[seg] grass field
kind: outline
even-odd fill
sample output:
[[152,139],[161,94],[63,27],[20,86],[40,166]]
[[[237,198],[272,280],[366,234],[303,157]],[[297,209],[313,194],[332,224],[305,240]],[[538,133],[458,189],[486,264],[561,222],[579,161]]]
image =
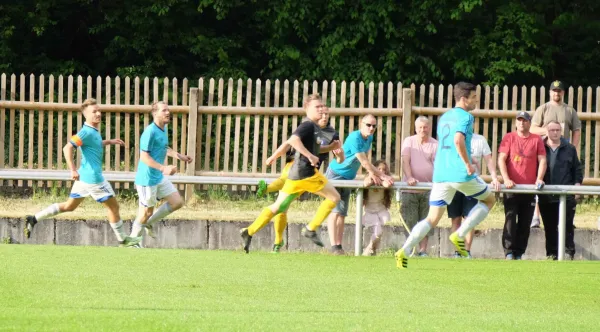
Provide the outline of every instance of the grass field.
[[[232,195],[226,191],[210,189],[198,193],[186,206],[168,217],[174,219],[220,220],[235,221],[252,221],[264,207],[274,202],[274,196],[267,198],[256,198],[252,196],[244,198]],[[30,197],[16,196],[0,196],[0,217],[23,217],[27,214],[33,214],[53,203],[65,201],[68,197],[68,188],[62,188],[51,192],[35,191]],[[587,199],[585,203],[578,205],[575,220],[576,227],[597,229],[597,221],[600,214],[600,205],[597,199]],[[295,202],[291,205],[288,215],[289,222],[296,223],[305,223],[311,220],[321,201],[320,199],[309,199]],[[96,219],[103,220],[107,217],[104,207],[91,199],[86,199],[76,211],[59,215],[60,219]],[[123,220],[134,220],[138,205],[136,194],[131,191],[122,191],[118,196]],[[504,213],[502,203],[498,202],[490,214],[478,227],[479,229],[502,228],[504,223]],[[394,200],[391,212],[392,219],[390,224],[400,225],[399,203]],[[355,203],[351,200],[349,212],[346,223],[355,223]],[[451,223],[448,218],[443,218],[440,222],[440,227],[450,227]]]
[[314,331],[393,331],[456,331],[507,330],[530,331],[592,331],[600,326],[598,287],[600,270],[595,262],[515,261],[433,259],[412,259],[408,270],[397,270],[391,257],[359,257],[310,254],[284,254],[252,253],[248,255],[234,251],[210,251],[89,247],[0,245],[0,330],[17,331],[39,330],[148,331]]

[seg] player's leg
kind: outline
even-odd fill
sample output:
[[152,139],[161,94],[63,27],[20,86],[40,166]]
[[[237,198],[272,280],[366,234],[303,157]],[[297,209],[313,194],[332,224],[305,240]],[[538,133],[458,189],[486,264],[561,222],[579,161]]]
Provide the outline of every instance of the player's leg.
[[37,222],[50,218],[61,213],[74,211],[86,197],[90,195],[89,189],[90,185],[76,180],[71,190],[69,199],[65,202],[59,203],[55,203],[40,211],[33,215],[26,216],[26,225],[24,232],[27,238],[29,238]]
[[408,257],[413,247],[414,247],[428,234],[432,227],[436,226],[446,210],[446,206],[451,202],[456,190],[450,183],[434,183],[430,194],[429,205],[429,211],[427,217],[416,224],[413,228],[409,236],[401,249],[397,251],[396,256],[397,267],[402,268],[407,268],[408,262]]
[[[427,192],[417,194],[417,199],[418,205],[417,204],[418,220],[422,220],[426,218],[429,212],[429,202],[430,194],[431,193]],[[428,239],[429,236],[433,235],[433,229],[430,229],[428,233],[423,237],[419,243],[419,247],[418,256],[421,257],[427,257]]]
[[280,191],[283,187],[285,183],[285,181],[288,177],[289,170],[293,164],[292,160],[285,165],[279,178],[268,184],[264,180],[260,180],[257,189],[256,193],[258,197],[262,197],[268,193],[276,192]]
[[[466,197],[463,193],[462,198],[462,209],[461,218],[466,219],[470,213],[470,212],[478,203],[477,199]],[[472,258],[470,250],[471,250],[472,240],[473,242],[474,227],[466,235],[464,240],[465,244],[465,248],[468,254],[467,258]]]
[[[456,192],[452,201],[448,206],[447,209],[448,216],[451,220],[452,225],[451,226],[451,233],[453,233],[461,226],[463,219],[463,203],[464,195],[460,192]],[[458,258],[462,257],[458,251],[455,251],[454,258]]]
[[131,238],[126,236],[123,226],[123,223],[120,216],[119,205],[115,197],[115,193],[109,182],[105,180],[104,182],[92,185],[89,186],[89,193],[95,201],[104,205],[108,209],[107,214],[109,223],[115,234],[121,246],[133,246],[138,244],[141,240],[141,238]]
[[317,230],[330,213],[340,201],[340,196],[336,188],[326,181],[325,177],[318,173],[323,180],[324,186],[320,185],[318,186],[322,187],[315,191],[316,187],[309,188],[310,191],[320,196],[326,198],[320,205],[313,219],[302,231],[303,235],[311,240],[316,244],[320,246],[324,246],[318,235]]
[[287,226],[287,212],[283,212],[278,214],[273,218],[275,234],[275,238],[273,248],[273,252],[275,253],[279,252],[284,245],[285,244],[283,238],[284,233]]
[[464,239],[468,233],[478,225],[482,221],[486,218],[496,201],[495,196],[484,181],[479,178],[476,178],[469,181],[456,184],[456,189],[462,192],[465,196],[479,201],[470,211],[462,224],[454,234],[456,233],[459,239]]
[[142,230],[147,222],[154,213],[154,209],[158,202],[157,197],[157,186],[146,186],[136,185],[136,190],[138,194],[139,201],[138,210],[136,217],[133,223],[131,232],[130,237],[137,237],[141,236]]
[[157,222],[163,219],[168,215],[183,207],[185,201],[176,188],[168,179],[164,179],[156,186],[156,193],[157,201],[165,201],[152,214],[147,220],[147,222],[143,224],[148,235],[154,238],[156,237],[153,226]]
[[115,234],[120,244],[125,247],[129,247],[137,245],[141,242],[142,238],[140,237],[130,237],[126,235],[123,223],[120,216],[120,210],[119,205],[115,197],[112,196],[101,202],[107,208],[108,212],[108,219],[109,223]]
[[279,193],[277,200],[272,204],[262,210],[260,214],[248,228],[243,228],[240,232],[243,242],[243,247],[245,252],[248,253],[251,242],[252,236],[265,226],[276,214],[287,212],[289,205],[302,193],[296,191],[293,181],[287,180],[285,185]]

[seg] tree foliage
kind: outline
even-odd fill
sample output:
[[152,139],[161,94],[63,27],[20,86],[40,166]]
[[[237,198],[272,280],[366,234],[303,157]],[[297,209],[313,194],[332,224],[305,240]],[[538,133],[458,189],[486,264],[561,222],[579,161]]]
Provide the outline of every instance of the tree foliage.
[[248,77],[331,80],[396,81],[423,83],[451,83],[462,79],[481,83],[526,85],[545,84],[552,79],[561,79],[572,85],[596,85],[600,69],[600,1],[577,1],[457,0],[308,0],[304,1],[230,0],[158,0],[154,1],[78,0],[24,0],[0,4],[0,72],[188,77]]

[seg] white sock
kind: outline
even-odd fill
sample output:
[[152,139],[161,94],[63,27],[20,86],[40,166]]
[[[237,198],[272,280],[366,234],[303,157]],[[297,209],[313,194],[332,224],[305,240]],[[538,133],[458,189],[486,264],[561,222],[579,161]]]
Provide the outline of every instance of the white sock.
[[431,230],[431,226],[428,221],[425,219],[417,223],[413,228],[410,235],[402,248],[405,251],[406,255],[409,255],[412,248],[418,244],[427,234]]
[[120,219],[118,222],[114,223],[110,223],[110,225],[116,235],[117,238],[120,242],[124,240],[126,236],[126,234],[123,228],[123,223]]
[[143,226],[140,222],[136,219],[133,223],[131,232],[130,237],[137,237],[141,236],[141,233]]
[[35,217],[38,222],[56,215],[60,213],[59,207],[59,203],[56,203],[51,205],[45,209],[35,214]]
[[152,225],[156,222],[162,219],[166,216],[173,212],[173,211],[169,203],[165,203],[160,206],[158,210],[156,210],[150,218],[149,217],[147,224]]
[[466,219],[462,223],[458,230],[457,229],[457,234],[460,238],[464,238],[469,232],[471,230],[476,227],[479,223],[485,219],[489,213],[489,209],[484,203],[480,202],[474,207],[473,207]]

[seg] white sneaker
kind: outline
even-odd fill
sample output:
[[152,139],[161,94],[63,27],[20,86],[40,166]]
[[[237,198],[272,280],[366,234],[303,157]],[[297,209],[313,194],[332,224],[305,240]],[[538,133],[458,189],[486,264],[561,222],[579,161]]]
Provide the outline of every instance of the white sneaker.
[[540,228],[540,219],[538,218],[533,218],[531,224],[530,228]]

